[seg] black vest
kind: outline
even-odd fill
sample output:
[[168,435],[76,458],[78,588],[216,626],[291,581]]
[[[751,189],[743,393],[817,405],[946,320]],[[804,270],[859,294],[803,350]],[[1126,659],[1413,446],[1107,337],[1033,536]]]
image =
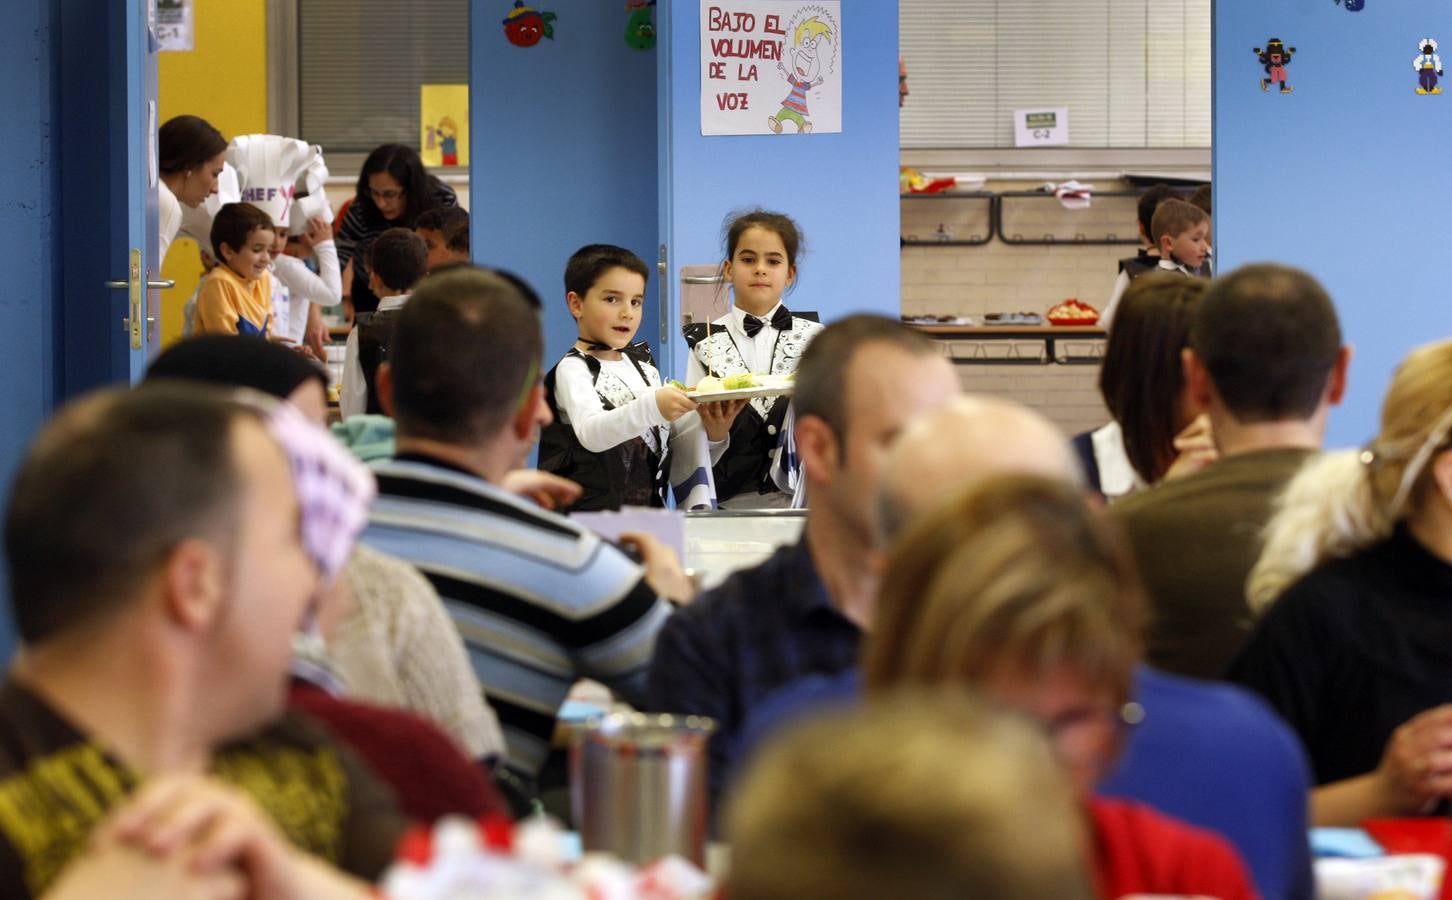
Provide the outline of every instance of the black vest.
[[1141,248],[1137,256],[1119,260],[1119,271],[1127,274],[1131,281],[1151,272],[1157,268],[1162,258]]
[[[743,493],[769,493],[779,490],[771,477],[772,453],[777,446],[790,399],[784,396],[776,398],[765,418],[749,403],[734,420],[730,429],[730,446],[713,468],[718,500],[724,501]],[[728,331],[725,326],[719,324],[693,323],[685,328],[684,337],[692,353],[698,343],[710,336]],[[817,322],[816,312],[793,312],[792,316]],[[718,372],[708,370],[707,375],[721,376]]]
[[[628,442],[600,453],[591,452],[582,445],[571,426],[562,422],[556,398],[557,364],[544,377],[545,396],[554,420],[541,431],[538,468],[578,482],[583,489],[581,497],[568,511],[616,510],[623,505],[627,477],[626,458]],[[653,485],[651,506],[665,507],[668,488],[668,443],[659,454],[647,448],[643,456],[651,474]],[[636,343],[622,351],[633,363],[645,383],[650,384],[641,364],[654,364],[647,344]],[[600,360],[572,348],[565,358],[576,357],[584,361],[590,373],[592,384],[597,383],[601,370]],[[615,408],[602,397],[600,401],[607,411]],[[645,442],[636,436],[633,441]]]
[[381,364],[388,360],[393,334],[394,322],[400,309],[392,309],[381,312],[363,313],[356,314],[358,341],[358,357],[367,387],[366,413],[374,415],[383,414],[376,387],[376,374]]

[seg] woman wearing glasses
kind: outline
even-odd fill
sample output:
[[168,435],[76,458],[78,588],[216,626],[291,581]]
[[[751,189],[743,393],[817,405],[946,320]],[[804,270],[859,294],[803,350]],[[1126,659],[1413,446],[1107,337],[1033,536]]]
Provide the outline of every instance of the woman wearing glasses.
[[352,313],[373,312],[378,307],[378,299],[368,287],[368,274],[364,269],[367,247],[377,235],[392,227],[413,228],[419,215],[428,209],[458,205],[454,191],[436,177],[429,174],[415,150],[401,144],[387,144],[378,147],[369,154],[360,171],[355,196],[349,204],[336,234],[336,245],[345,288],[345,301],[351,300]]
[[920,518],[895,540],[887,560],[874,623],[863,658],[864,686],[871,696],[899,687],[968,686],[999,707],[1020,713],[1039,726],[1074,785],[1098,897],[1120,897],[1132,894],[1196,895],[1238,900],[1256,895],[1239,854],[1221,837],[1132,802],[1096,796],[1095,788],[1115,763],[1128,727],[1145,714],[1131,699],[1132,676],[1140,658],[1141,589],[1124,541],[1102,512],[1090,508],[1077,488],[1029,476],[1001,476],[984,480]]
[[1310,462],[1289,485],[1268,528],[1265,549],[1247,584],[1251,607],[1265,612],[1263,619],[1231,669],[1231,678],[1263,694],[1299,734],[1311,757],[1317,786],[1311,799],[1314,825],[1353,825],[1370,816],[1428,814],[1452,799],[1452,340],[1417,348],[1397,370],[1383,405],[1380,433],[1366,448],[1326,454]]

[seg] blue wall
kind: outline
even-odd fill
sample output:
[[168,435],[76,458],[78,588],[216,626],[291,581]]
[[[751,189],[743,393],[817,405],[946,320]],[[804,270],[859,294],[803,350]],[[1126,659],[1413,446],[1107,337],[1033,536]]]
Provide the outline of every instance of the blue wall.
[[[27,443],[49,411],[55,391],[51,379],[56,355],[55,330],[51,309],[59,286],[57,259],[58,191],[53,134],[58,125],[55,54],[56,13],[50,0],[18,0],[7,7],[5,28],[0,29],[0,57],[12,61],[8,77],[0,80],[0,109],[6,110],[6,139],[0,142],[0,246],[7,248],[4,283],[0,296],[0,383],[5,384],[5,412],[0,417],[0,481],[8,498],[10,479]],[[14,644],[4,586],[0,586],[0,663],[7,659]]]
[[[556,4],[555,37],[525,49],[508,43],[501,24],[510,2],[471,2],[471,249],[479,263],[511,269],[534,285],[545,302],[546,361],[551,366],[574,342],[578,332],[564,302],[563,271],[570,254],[584,244],[603,242],[626,246],[654,267],[656,257],[656,50],[630,49],[623,40],[627,16],[622,2]],[[659,315],[656,278],[647,285],[647,302],[638,337],[658,347]]]
[[[898,10],[897,0],[843,0],[842,9],[843,132],[833,134],[702,137],[700,133],[700,5],[694,0],[678,0],[661,5],[660,24],[667,41],[668,59],[663,59],[662,86],[671,114],[661,137],[666,167],[662,173],[663,212],[669,213],[668,238],[673,279],[679,279],[679,266],[718,263],[723,257],[721,226],[730,211],[759,205],[791,214],[803,229],[809,252],[799,263],[798,286],[785,300],[790,308],[819,311],[824,322],[854,311],[874,311],[895,318],[900,315],[900,273],[898,172],[899,142],[897,86]],[[674,370],[679,377],[685,370],[684,343],[676,332]]]
[[[1215,9],[1214,158],[1216,256],[1220,272],[1249,261],[1272,260],[1303,267],[1322,280],[1336,301],[1347,341],[1354,347],[1348,398],[1332,416],[1328,444],[1358,445],[1375,433],[1380,401],[1393,368],[1411,347],[1452,333],[1452,295],[1447,286],[1452,207],[1448,177],[1452,167],[1452,81],[1441,96],[1418,96],[1412,63],[1420,37],[1431,36],[1440,43],[1444,65],[1452,71],[1452,14],[1436,4],[1372,1],[1355,14],[1330,2],[1218,2]],[[1273,36],[1298,49],[1287,71],[1294,94],[1260,91],[1262,70],[1252,52]]]

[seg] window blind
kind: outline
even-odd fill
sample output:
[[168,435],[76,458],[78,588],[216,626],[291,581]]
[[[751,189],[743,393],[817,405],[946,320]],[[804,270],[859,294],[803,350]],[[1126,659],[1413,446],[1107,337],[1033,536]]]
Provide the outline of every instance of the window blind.
[[298,110],[300,137],[329,151],[368,151],[379,144],[393,142],[417,145],[420,133],[419,86],[428,83],[468,83],[468,0],[297,0]]
[[1206,148],[1211,140],[1211,0],[900,0],[900,49],[908,70],[909,96],[901,114],[901,142],[905,149],[1014,147],[1013,110],[1031,106],[1068,107],[1071,148]]

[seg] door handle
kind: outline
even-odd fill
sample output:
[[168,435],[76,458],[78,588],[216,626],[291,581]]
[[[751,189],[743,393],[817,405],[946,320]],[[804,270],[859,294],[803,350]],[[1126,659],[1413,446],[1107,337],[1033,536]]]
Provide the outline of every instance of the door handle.
[[[176,285],[175,279],[166,279],[162,280],[148,280],[145,285],[147,289],[161,290],[174,288]],[[104,283],[106,287],[112,289],[128,289],[131,282],[123,280],[109,280]]]
[[681,280],[683,284],[692,285],[712,285],[724,283],[724,277],[720,274],[712,274],[710,275],[682,275]]
[[129,313],[123,320],[123,331],[129,335],[131,350],[141,350],[143,346],[142,324],[144,320],[148,328],[154,324],[154,317],[144,316],[142,307],[144,290],[152,288],[161,289],[173,287],[175,282],[170,280],[162,281],[151,281],[143,278],[141,263],[142,257],[140,248],[131,248],[129,255],[128,276],[127,280],[109,280],[104,283],[107,288],[128,290]]

